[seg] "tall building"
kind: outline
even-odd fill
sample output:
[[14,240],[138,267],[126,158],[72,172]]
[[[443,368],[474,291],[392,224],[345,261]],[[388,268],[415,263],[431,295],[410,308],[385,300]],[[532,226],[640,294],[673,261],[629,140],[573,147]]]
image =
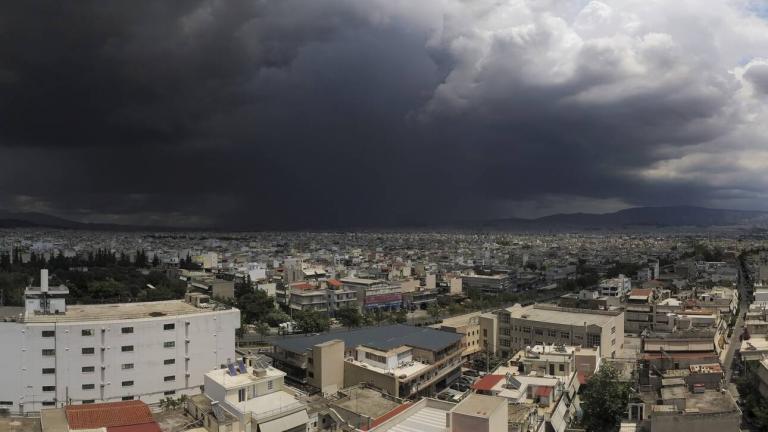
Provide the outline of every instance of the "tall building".
[[462,280],[461,285],[464,292],[468,292],[475,290],[485,294],[496,294],[513,291],[514,289],[514,283],[511,277],[507,274],[501,274],[487,275],[475,274],[473,275],[462,275],[461,280]]
[[624,313],[620,311],[610,311],[564,308],[540,304],[523,307],[518,305],[497,312],[499,319],[498,349],[502,357],[507,358],[513,353],[532,345],[556,344],[575,345],[586,347],[600,347],[601,354],[605,357],[615,357],[624,344]]
[[622,297],[628,294],[631,289],[631,279],[620,273],[617,277],[603,280],[599,283],[600,295],[607,297]]
[[94,305],[66,305],[67,287],[48,287],[47,271],[42,270],[40,287],[28,287],[25,292],[26,306],[22,316],[0,322],[0,346],[14,348],[0,357],[0,406],[14,413],[34,412],[44,408],[73,404],[140,399],[151,404],[171,395],[198,393],[205,373],[224,364],[235,356],[235,331],[240,325],[240,311],[212,302],[208,296],[201,294],[188,294],[186,300]]

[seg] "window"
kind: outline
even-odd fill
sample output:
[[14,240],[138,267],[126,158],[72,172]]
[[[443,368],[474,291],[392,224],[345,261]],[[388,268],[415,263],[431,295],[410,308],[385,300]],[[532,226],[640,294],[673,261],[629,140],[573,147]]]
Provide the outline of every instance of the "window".
[[43,392],[54,392],[56,389],[56,387],[54,386],[43,386],[42,389]]
[[134,381],[132,380],[128,380],[126,381],[122,381],[121,385],[123,386],[121,387],[129,387],[134,385]]
[[534,332],[535,335],[543,335],[543,330],[541,329],[535,329]]
[[55,337],[55,331],[51,330],[45,330],[43,331],[42,332],[42,337],[47,337],[45,338],[51,337]]
[[54,374],[55,372],[55,368],[43,368],[42,370],[42,374]]
[[85,404],[91,404],[95,403],[95,400],[91,399],[92,400],[84,400],[80,403]]
[[122,397],[123,402],[124,401],[127,401],[134,400],[134,396],[126,396]]
[[365,355],[366,359],[372,360],[376,362],[386,364],[387,362],[386,357],[375,354],[366,351]]
[[242,402],[245,401],[246,397],[246,389],[244,388],[240,388],[242,389],[238,389],[238,402]]
[[174,323],[170,323],[168,324],[164,324],[163,329],[166,330],[173,330],[175,329],[175,325]]
[[560,372],[564,372],[565,370],[565,366],[564,364],[560,364],[559,366],[559,370]]
[[175,359],[165,359],[164,361],[164,365],[171,365],[175,364]]
[[124,334],[130,334],[134,333],[134,328],[132,327],[122,327],[121,332]]
[[272,390],[273,388],[273,386],[274,382],[272,381],[268,381],[267,386],[267,390]]
[[598,334],[588,334],[587,337],[587,346],[591,347],[598,346],[601,344],[601,336]]
[[81,332],[81,336],[93,336],[93,329],[82,329]]
[[616,338],[612,339],[611,344],[612,346],[615,345],[616,339],[614,339]]
[[13,402],[11,401],[0,401],[0,406],[12,406],[13,404]]
[[568,332],[561,332],[560,335],[561,338],[565,339],[569,339],[570,337],[570,333]]
[[95,389],[95,384],[84,384],[81,386],[82,390],[91,390]]
[[522,332],[525,333],[530,333],[531,329],[530,327],[526,326],[522,326],[521,329]]
[[55,349],[42,349],[42,355],[45,356],[55,356]]
[[510,334],[510,329],[508,328],[501,328],[500,331],[501,334],[504,335],[509,336]]
[[616,327],[614,325],[611,330],[611,332],[613,335],[616,331]]
[[551,337],[557,337],[557,331],[555,330],[548,330],[548,336]]
[[307,374],[309,378],[314,378],[314,373],[312,371],[308,371]]
[[163,343],[164,348],[171,348],[175,347],[175,341],[167,341]]
[[84,373],[91,373],[95,372],[95,367],[93,366],[86,366],[81,368],[81,372]]
[[122,364],[121,367],[122,370],[129,370],[134,368],[134,364],[132,363],[124,363],[126,364]]
[[175,375],[170,375],[172,376],[166,376],[164,377],[164,381],[167,382],[175,381]]
[[177,392],[174,390],[169,390],[171,391],[166,391],[165,390],[164,395],[168,396],[171,395],[173,395]]
[[487,329],[483,329],[483,336],[486,337],[487,337]]
[[44,406],[55,406],[55,402],[53,401],[43,401],[42,404]]
[[134,347],[132,346],[122,346],[121,349],[122,352],[132,352],[134,351]]
[[82,350],[81,351],[83,355],[92,355],[95,353],[95,349],[92,347],[88,347],[86,348],[82,348]]

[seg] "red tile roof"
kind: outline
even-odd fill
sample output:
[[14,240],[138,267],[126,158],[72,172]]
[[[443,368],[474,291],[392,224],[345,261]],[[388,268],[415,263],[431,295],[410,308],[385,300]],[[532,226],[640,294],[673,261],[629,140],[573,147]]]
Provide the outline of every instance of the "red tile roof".
[[146,423],[133,425],[119,426],[108,427],[106,432],[162,432],[159,426],[155,421],[151,423]]
[[[152,416],[149,408],[143,401],[128,401],[108,403],[77,405],[72,405],[65,407],[65,412],[70,429],[93,429],[101,427],[111,428],[111,427],[153,424],[157,425]],[[139,429],[135,432],[142,431],[152,431],[148,425],[147,429]],[[135,431],[119,431],[122,432],[133,432]]]
[[292,284],[291,287],[292,288],[303,290],[310,290],[316,288],[315,286],[311,284],[306,282],[304,282],[300,283]]
[[337,287],[342,285],[341,281],[340,281],[336,279],[329,279],[328,282],[329,285],[335,286]]
[[653,293],[653,289],[647,288],[649,289],[635,288],[630,291],[629,295],[632,296],[649,296]]
[[488,391],[494,388],[497,383],[505,379],[505,375],[486,375],[472,385],[472,389],[479,390]]

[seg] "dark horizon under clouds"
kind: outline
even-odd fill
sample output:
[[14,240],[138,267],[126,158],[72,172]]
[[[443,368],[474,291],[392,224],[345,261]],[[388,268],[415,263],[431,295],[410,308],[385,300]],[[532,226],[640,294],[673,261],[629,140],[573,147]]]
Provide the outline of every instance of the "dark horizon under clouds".
[[509,217],[532,217],[561,212],[608,212],[635,206],[688,204],[710,207],[768,210],[768,115],[768,24],[757,1],[713,1],[704,9],[695,1],[649,3],[632,1],[470,1],[236,0],[180,2],[25,2],[0,5],[0,209],[43,212],[80,221],[175,226],[211,226],[264,229],[424,224]]

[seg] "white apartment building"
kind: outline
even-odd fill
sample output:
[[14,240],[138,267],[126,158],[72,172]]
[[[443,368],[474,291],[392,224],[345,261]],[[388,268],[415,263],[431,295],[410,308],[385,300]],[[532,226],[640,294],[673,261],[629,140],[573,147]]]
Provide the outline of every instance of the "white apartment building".
[[186,299],[154,302],[92,305],[66,305],[67,287],[48,287],[47,271],[42,270],[40,287],[27,287],[25,312],[21,317],[0,322],[0,344],[6,351],[0,358],[0,407],[15,413],[36,412],[43,408],[73,404],[139,399],[153,404],[166,396],[198,393],[205,373],[226,363],[235,357],[235,330],[240,326],[240,311],[210,302],[207,295],[188,293]]
[[599,285],[600,292],[602,296],[611,297],[622,297],[629,293],[631,289],[631,279],[622,274],[616,276],[618,277],[602,280]]

